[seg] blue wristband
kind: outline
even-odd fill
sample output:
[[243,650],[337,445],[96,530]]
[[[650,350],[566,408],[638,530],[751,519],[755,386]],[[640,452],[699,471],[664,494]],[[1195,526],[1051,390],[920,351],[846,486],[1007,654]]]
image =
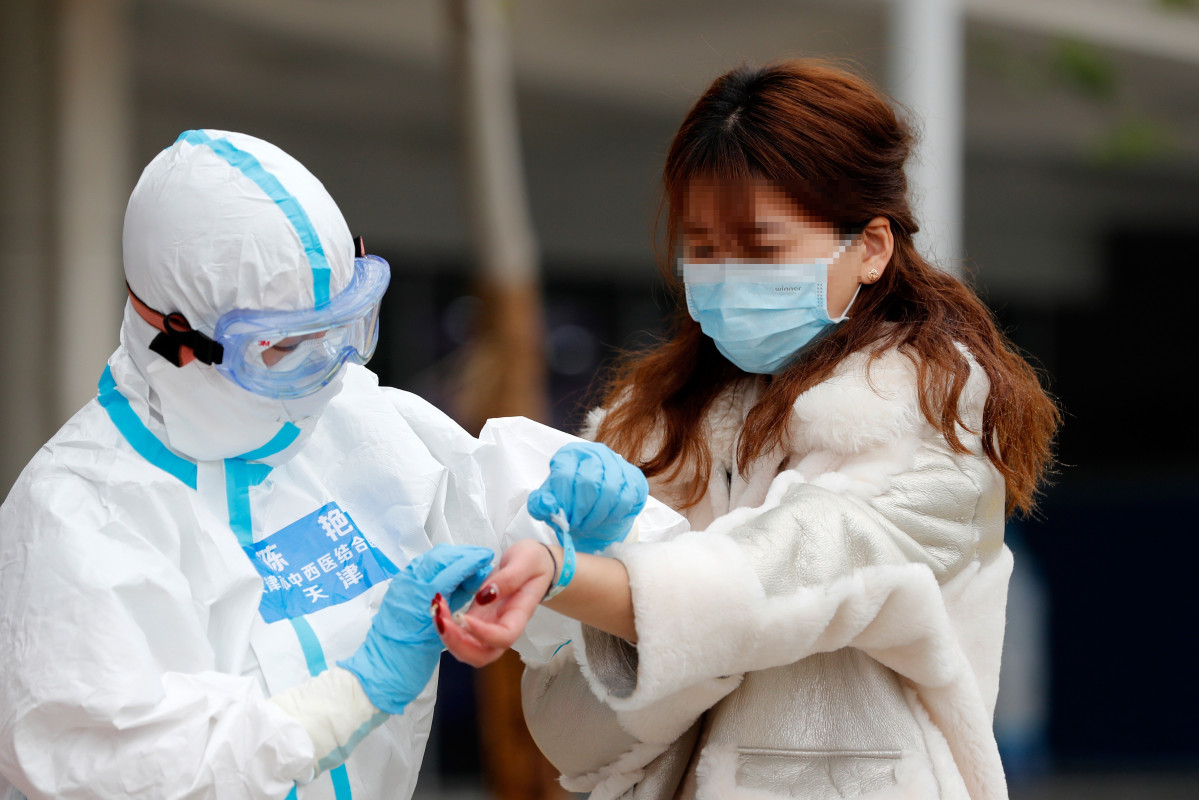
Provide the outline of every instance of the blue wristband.
[[576,566],[576,552],[571,535],[564,531],[561,535],[564,556],[563,563],[556,582],[547,593],[542,601],[550,600],[565,589],[574,577]]

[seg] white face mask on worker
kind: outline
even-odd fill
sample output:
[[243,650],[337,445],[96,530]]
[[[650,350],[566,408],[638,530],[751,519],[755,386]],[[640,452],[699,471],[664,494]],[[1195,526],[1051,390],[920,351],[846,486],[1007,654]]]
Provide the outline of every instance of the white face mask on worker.
[[[262,397],[241,388],[209,366],[196,361],[178,368],[163,358],[156,357],[145,367],[146,377],[157,399],[157,409],[163,418],[169,447],[193,459],[207,461],[236,457],[256,451],[273,442],[288,423],[300,428],[300,435],[285,442],[287,451],[294,451],[301,440],[306,439],[326,406],[340,390],[343,381],[340,374],[324,388],[303,398],[284,400]],[[271,463],[278,452],[269,452],[256,459]]]
[[[146,400],[152,413],[163,422],[166,445],[180,454],[197,461],[215,461],[255,453],[253,460],[275,465],[283,463],[301,449],[327,405],[341,389],[344,370],[322,389],[302,398],[283,400],[257,395],[241,387],[218,372],[216,368],[196,360],[179,368],[149,348],[158,331],[138,315],[131,304],[127,304],[121,334],[122,344],[148,385]],[[299,428],[298,432],[286,428],[289,424]]]

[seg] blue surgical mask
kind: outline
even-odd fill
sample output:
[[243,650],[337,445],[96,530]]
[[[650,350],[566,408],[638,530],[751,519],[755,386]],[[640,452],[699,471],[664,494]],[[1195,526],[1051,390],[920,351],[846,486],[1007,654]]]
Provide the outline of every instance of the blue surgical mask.
[[[745,264],[733,262],[706,264],[682,264],[689,313],[725,357],[746,373],[775,374],[787,366],[806,345],[846,318],[848,310],[836,319],[830,317],[827,308],[828,270],[833,258],[805,264]],[[838,255],[846,248],[844,243],[838,250]]]

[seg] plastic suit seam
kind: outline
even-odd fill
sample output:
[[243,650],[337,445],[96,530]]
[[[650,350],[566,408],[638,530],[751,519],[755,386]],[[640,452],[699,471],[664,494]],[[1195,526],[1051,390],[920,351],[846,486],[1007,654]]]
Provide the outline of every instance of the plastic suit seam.
[[315,308],[320,308],[330,301],[330,278],[331,272],[318,235],[303,207],[295,196],[288,191],[277,178],[266,170],[254,156],[236,147],[225,138],[213,139],[202,131],[194,130],[183,133],[179,138],[195,146],[206,145],[217,155],[252,181],[275,203],[286,216],[299,238],[312,271]]
[[141,421],[125,396],[120,393],[110,368],[106,364],[99,383],[98,401],[122,436],[133,449],[148,462],[177,478],[194,491],[197,486],[197,467],[195,463],[172,452]]
[[267,465],[249,463],[238,459],[226,459],[225,465],[226,499],[229,516],[229,525],[238,538],[239,544],[244,548],[251,546],[253,542],[251,515],[249,500],[249,489],[265,480],[272,468]]
[[317,765],[318,771],[327,771],[331,765],[341,764],[348,759],[349,755],[361,740],[391,716],[385,712],[379,712],[355,731],[346,744],[326,756]]
[[[250,486],[260,484],[272,469],[268,466],[249,463],[229,458],[225,463],[227,499],[230,512],[230,524],[244,547],[247,539],[252,541],[252,519],[248,493]],[[302,650],[310,675],[314,677],[328,669],[323,649],[315,632],[306,618],[298,617],[290,620]],[[341,764],[329,772],[334,787],[336,800],[352,800],[352,792],[345,766]]]
[[244,461],[251,461],[260,460],[280,452],[292,444],[302,432],[300,428],[291,422],[287,422],[282,425],[280,429],[270,441],[260,447],[235,457],[237,459]]

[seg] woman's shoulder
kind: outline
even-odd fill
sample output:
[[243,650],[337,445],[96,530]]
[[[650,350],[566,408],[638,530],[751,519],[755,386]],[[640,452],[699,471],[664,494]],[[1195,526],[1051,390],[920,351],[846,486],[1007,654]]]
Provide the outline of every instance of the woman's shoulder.
[[603,406],[597,406],[589,410],[586,415],[582,424],[577,431],[577,435],[581,438],[588,441],[595,441],[598,429],[600,425],[608,413],[608,408]]
[[[761,399],[762,385],[758,376],[748,376],[727,387],[714,399],[703,416],[704,435],[709,439],[719,441],[735,439],[751,409]],[[586,415],[577,435],[584,439],[595,441],[598,429],[612,408],[618,408],[628,394],[626,393],[607,405],[593,408]],[[656,438],[652,436],[643,444],[648,451],[656,447]]]
[[[927,435],[934,431],[921,409],[920,365],[917,357],[895,346],[880,349],[868,348],[852,353],[838,364],[830,377],[801,394],[793,404],[791,433],[794,445],[800,451],[826,450],[841,454],[851,454],[887,445],[906,437]],[[962,420],[968,428],[978,431],[989,386],[984,372],[965,346],[956,346],[969,365],[970,374],[959,402]]]

